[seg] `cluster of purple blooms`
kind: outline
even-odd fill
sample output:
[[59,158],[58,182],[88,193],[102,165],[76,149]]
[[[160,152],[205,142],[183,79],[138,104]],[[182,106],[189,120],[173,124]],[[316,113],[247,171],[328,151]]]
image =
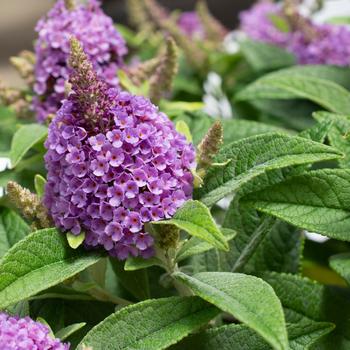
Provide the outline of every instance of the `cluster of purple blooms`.
[[325,64],[342,66],[346,66],[350,64],[350,30],[345,26],[340,25],[322,24],[313,23],[310,19],[307,19],[309,25],[312,30],[312,34],[308,33],[301,29],[297,29],[293,31],[282,31],[277,28],[272,18],[273,16],[284,17],[281,3],[274,3],[268,0],[259,2],[250,9],[240,14],[241,28],[251,39],[275,45],[286,49],[295,55],[300,64]]
[[151,103],[148,99],[111,88],[105,90],[109,106],[104,109],[104,122],[98,127],[91,128],[88,122],[78,115],[74,91],[65,101],[49,128],[49,134],[46,143],[47,152],[45,159],[48,172],[44,203],[48,208],[57,226],[78,236],[82,231],[86,231],[85,246],[90,247],[102,247],[112,255],[122,260],[130,256],[140,256],[147,258],[153,255],[153,238],[145,230],[144,223],[171,218],[179,207],[191,196],[193,188],[193,178],[191,171],[195,162],[195,154],[193,146],[187,142],[185,137],[176,131],[172,122]]
[[44,18],[39,21],[36,27],[38,34],[38,39],[35,46],[36,59],[34,92],[33,107],[39,122],[45,121],[48,115],[56,113],[64,97],[65,83],[69,76],[70,70],[67,63],[70,51],[69,39],[73,36],[79,40],[90,59],[98,75],[102,78],[112,87],[118,86],[118,80],[116,76],[116,71],[123,63],[123,57],[127,52],[125,41],[115,28],[112,19],[103,13],[98,0],[90,0],[85,4],[76,4],[74,9],[67,9],[63,0],[58,0],[55,5]]
[[3,350],[69,350],[69,344],[64,344],[58,339],[51,338],[49,328],[45,325],[34,321],[28,317],[23,318],[13,317],[4,313],[0,313],[0,349]]
[[195,11],[190,11],[186,12],[183,12],[179,17],[177,21],[178,28],[179,27],[182,31],[182,32],[191,38],[195,39],[200,40],[205,38],[205,30],[200,19],[198,15]]

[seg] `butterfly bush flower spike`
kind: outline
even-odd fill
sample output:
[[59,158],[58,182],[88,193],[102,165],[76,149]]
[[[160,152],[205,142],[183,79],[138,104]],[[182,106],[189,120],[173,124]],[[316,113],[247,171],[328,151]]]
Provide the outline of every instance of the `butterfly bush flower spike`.
[[53,338],[50,334],[50,329],[45,325],[34,321],[28,317],[23,318],[13,317],[5,313],[0,313],[0,349],[5,350],[59,350],[69,350],[69,344],[64,344],[58,339]]
[[70,46],[69,41],[70,37],[75,36],[80,40],[99,77],[103,78],[111,87],[118,86],[118,80],[116,76],[116,71],[123,63],[123,57],[127,52],[125,41],[114,27],[112,19],[103,13],[98,0],[89,0],[83,4],[83,2],[58,0],[48,14],[37,23],[36,29],[38,37],[35,47],[36,58],[33,107],[39,122],[44,122],[50,114],[54,114],[60,106],[65,94],[65,83],[69,77],[70,69],[68,63]]
[[122,259],[132,256],[149,257],[153,255],[153,238],[145,231],[145,223],[171,218],[177,209],[192,195],[193,181],[191,170],[195,165],[195,154],[193,146],[187,142],[185,137],[178,133],[167,116],[160,112],[148,99],[109,87],[98,78],[77,40],[72,40],[72,57],[70,61],[74,70],[70,78],[72,92],[62,105],[51,125],[46,143],[47,153],[45,158],[48,175],[44,201],[56,225],[65,231],[70,231],[77,236],[84,230],[86,234],[85,246],[89,248],[103,247],[110,255]]

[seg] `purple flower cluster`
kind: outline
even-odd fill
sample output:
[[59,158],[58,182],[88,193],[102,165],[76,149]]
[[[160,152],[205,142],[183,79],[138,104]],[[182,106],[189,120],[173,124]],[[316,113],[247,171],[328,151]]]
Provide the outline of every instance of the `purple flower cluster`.
[[190,37],[196,39],[200,40],[205,38],[205,30],[197,13],[193,11],[188,11],[190,12],[182,12],[177,21],[177,25],[182,31],[184,33]]
[[4,313],[0,313],[0,349],[3,350],[69,350],[69,344],[63,344],[59,339],[55,339],[50,336],[50,331],[46,325],[34,321],[28,317],[23,318],[13,317]]
[[36,58],[34,91],[36,95],[33,100],[33,108],[39,122],[43,122],[49,114],[55,114],[60,106],[64,97],[65,83],[69,76],[70,70],[67,64],[70,51],[69,38],[74,36],[81,42],[94,67],[98,74],[102,78],[112,87],[118,86],[118,80],[116,76],[117,68],[123,64],[123,57],[127,52],[125,41],[114,27],[112,19],[103,13],[98,0],[90,0],[84,5],[77,3],[74,9],[66,9],[64,0],[58,0],[55,5],[44,18],[39,21],[36,27],[38,34],[38,39],[35,46]]
[[87,120],[80,117],[75,94],[71,94],[63,104],[50,126],[46,147],[48,151],[45,157],[48,173],[45,198],[45,202],[57,226],[76,235],[82,231],[86,232],[85,243],[87,247],[102,247],[118,259],[126,259],[129,255],[147,258],[153,254],[153,238],[145,230],[145,223],[173,217],[176,210],[192,195],[193,181],[191,170],[195,161],[195,154],[193,146],[187,142],[185,137],[176,131],[171,121],[146,98],[109,88],[106,92],[110,107],[105,107],[103,120],[98,127],[91,127]]
[[307,19],[308,24],[312,30],[312,34],[306,32],[301,29],[297,29],[291,32],[284,32],[278,29],[274,24],[272,18],[274,16],[278,16],[283,18],[282,8],[280,4],[267,1],[260,1],[249,10],[245,11],[240,14],[241,28],[248,36],[255,40],[272,44],[286,49],[295,55],[300,64],[325,64],[342,66],[346,66],[350,64],[350,31],[347,26],[326,24],[317,24]]

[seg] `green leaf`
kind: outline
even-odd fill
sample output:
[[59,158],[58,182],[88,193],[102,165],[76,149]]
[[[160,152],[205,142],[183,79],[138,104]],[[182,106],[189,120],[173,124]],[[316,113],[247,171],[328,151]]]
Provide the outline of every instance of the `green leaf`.
[[179,120],[176,124],[176,130],[181,134],[185,136],[187,141],[191,143],[193,142],[191,132],[187,124],[183,120]]
[[150,293],[148,275],[146,269],[131,271],[126,271],[124,267],[125,263],[114,258],[110,258],[110,260],[113,270],[122,286],[128,291],[135,297],[139,300],[144,300],[150,298]]
[[350,241],[350,222],[349,207],[350,189],[349,185],[350,179],[350,170],[336,169],[325,169],[313,171],[302,175],[292,177],[279,184],[274,185],[256,193],[252,193],[244,199],[247,204],[263,212],[277,217],[298,227],[306,229],[312,232],[317,232],[333,238]]
[[12,140],[10,155],[12,169],[16,166],[28,151],[34,146],[45,139],[47,135],[47,127],[43,125],[37,124],[28,124],[20,127],[15,134]]
[[89,252],[82,250],[73,250],[69,247],[63,234],[54,229],[44,229],[30,234],[15,245],[10,249],[0,262],[0,309],[12,304],[30,297],[73,276],[87,267],[97,262],[101,257],[101,255],[93,252]]
[[30,231],[29,227],[24,221],[21,217],[11,210],[6,208],[0,208],[0,258],[15,244],[26,236]]
[[[192,237],[183,244],[181,248],[178,252],[176,256],[176,261],[181,261],[195,255],[203,253],[214,248],[212,245],[196,237]],[[223,233],[227,242],[228,242],[234,238],[237,234],[237,232],[233,230],[225,228],[220,229]]]
[[228,245],[223,234],[217,226],[208,208],[203,204],[198,201],[189,200],[176,212],[172,219],[163,221],[153,222],[153,224],[171,224],[187,232],[191,235],[199,238],[222,250],[228,250]]
[[0,105],[0,156],[7,156],[10,148],[12,136],[16,130],[16,124],[17,120],[16,115],[14,111],[6,107]]
[[[324,350],[333,349],[345,350],[349,349],[350,343],[350,295],[349,290],[328,286],[324,286],[308,279],[295,275],[271,273],[264,273],[262,276],[273,288],[280,299],[285,309],[286,318],[288,323],[290,316],[290,311],[293,311],[292,315],[296,313],[305,317],[318,321],[331,322],[336,325],[335,330],[318,341],[312,349]],[[294,322],[294,315],[291,322]]]
[[189,334],[207,323],[219,313],[216,308],[196,297],[172,297],[162,299],[150,300],[127,307],[111,315],[98,325],[91,330],[82,340],[78,349],[81,349],[83,344],[87,346],[91,346],[94,350],[120,350],[124,349],[143,350],[162,350],[177,342]]
[[43,196],[45,192],[46,179],[42,176],[38,174],[34,176],[34,183],[36,192],[39,197],[43,197]]
[[79,235],[75,235],[69,232],[66,233],[67,241],[69,245],[72,249],[76,249],[82,244],[85,239],[85,232],[81,232]]
[[153,257],[146,259],[138,257],[133,257],[127,259],[124,267],[126,272],[127,271],[133,271],[146,268],[153,266],[163,266],[163,262],[156,257]]
[[350,131],[350,117],[348,116],[324,112],[318,112],[313,114],[313,116],[317,121],[321,122],[332,121],[333,123],[331,128],[328,133],[328,137],[330,144],[345,154],[345,157],[338,160],[340,167],[346,168],[350,168],[350,140],[344,136]]
[[[218,349],[223,350],[268,350],[272,348],[254,331],[243,325],[231,324],[208,330],[187,338],[178,344],[168,350],[214,350]],[[330,323],[320,322],[315,322],[311,320],[307,320],[296,324],[287,324],[287,329],[289,337],[290,350],[303,350],[308,349],[319,338],[333,330],[334,325]]]
[[271,22],[275,27],[277,29],[282,32],[287,33],[290,31],[290,26],[287,19],[283,16],[280,15],[270,14],[268,17]]
[[288,349],[288,340],[284,317],[280,302],[273,290],[269,285],[257,277],[236,273],[214,272],[198,273],[192,277],[186,275],[182,273],[175,273],[173,276],[191,288],[194,293],[202,298],[218,307],[224,311],[229,313],[262,336],[274,349]]
[[204,180],[204,185],[196,191],[196,196],[200,198],[203,203],[210,206],[226,196],[236,191],[242,186],[268,171],[283,168],[294,165],[298,165],[339,158],[342,154],[338,151],[330,147],[303,138],[295,137],[272,133],[271,134],[255,136],[232,143],[221,149],[214,160],[214,162],[224,162],[231,159],[231,162],[224,167],[211,167],[208,172]]
[[291,66],[295,64],[296,60],[294,55],[274,45],[264,43],[255,41],[248,40],[240,41],[240,47],[244,56],[247,60],[250,66],[256,71],[267,70],[271,70]]
[[85,322],[80,322],[82,323],[76,323],[61,329],[57,333],[56,331],[55,337],[61,340],[65,340],[74,333],[79,330],[83,328],[86,324]]
[[349,285],[350,283],[350,253],[342,253],[344,254],[339,254],[331,257],[330,260],[330,264],[331,268],[341,275],[347,282]]
[[[272,132],[288,133],[288,131],[282,128],[279,128],[275,126],[248,120],[241,120],[235,119],[229,120],[223,119],[221,121],[224,133],[224,145],[250,136]],[[175,122],[182,120],[189,126],[193,139],[193,144],[198,144],[203,138],[212,124],[217,120],[202,112],[186,112],[175,118]]]
[[342,86],[334,82],[313,74],[309,74],[306,69],[302,70],[288,69],[280,72],[268,74],[257,80],[238,93],[236,97],[237,101],[246,101],[258,99],[289,99],[300,98],[307,99],[321,106],[330,111],[338,113],[347,113],[350,109],[350,93]]

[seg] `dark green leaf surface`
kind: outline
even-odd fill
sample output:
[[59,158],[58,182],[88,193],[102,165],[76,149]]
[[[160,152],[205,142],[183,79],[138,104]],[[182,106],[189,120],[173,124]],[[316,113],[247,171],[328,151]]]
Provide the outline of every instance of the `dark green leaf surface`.
[[5,208],[0,208],[0,258],[16,243],[25,237],[30,231],[29,227],[19,215],[9,209]]
[[288,343],[284,317],[280,302],[271,287],[260,279],[256,277],[237,273],[208,272],[197,274],[191,277],[182,273],[178,273],[174,274],[175,278],[190,287],[195,294],[225,311],[231,314],[236,318],[258,333],[275,349],[288,349]]
[[79,349],[81,349],[83,344],[90,346],[95,350],[120,350],[124,349],[143,350],[162,350],[177,342],[192,332],[208,322],[218,314],[218,309],[196,297],[173,297],[162,299],[150,300],[127,307],[116,313],[111,315],[98,325],[91,330],[81,342]]
[[75,250],[70,249],[66,241],[65,236],[55,229],[44,229],[31,234],[19,242],[10,249],[0,262],[0,309],[32,296],[73,276],[87,267],[97,262],[101,256],[95,253],[84,251],[79,249]]
[[306,174],[292,177],[279,184],[274,185],[259,192],[250,194],[245,198],[245,202],[255,208],[266,213],[277,217],[296,226],[304,228],[312,232],[317,232],[333,238],[348,241],[350,240],[350,217],[349,213],[350,197],[350,170],[336,169],[324,169],[310,172]]
[[338,151],[327,146],[302,138],[283,135],[273,134],[262,135],[256,136],[232,143],[221,149],[214,161],[220,163],[231,160],[226,166],[209,168],[207,175],[204,180],[204,185],[196,193],[203,203],[210,206],[226,196],[236,191],[242,186],[268,171],[295,165],[311,163],[319,161],[339,158],[342,154]]

